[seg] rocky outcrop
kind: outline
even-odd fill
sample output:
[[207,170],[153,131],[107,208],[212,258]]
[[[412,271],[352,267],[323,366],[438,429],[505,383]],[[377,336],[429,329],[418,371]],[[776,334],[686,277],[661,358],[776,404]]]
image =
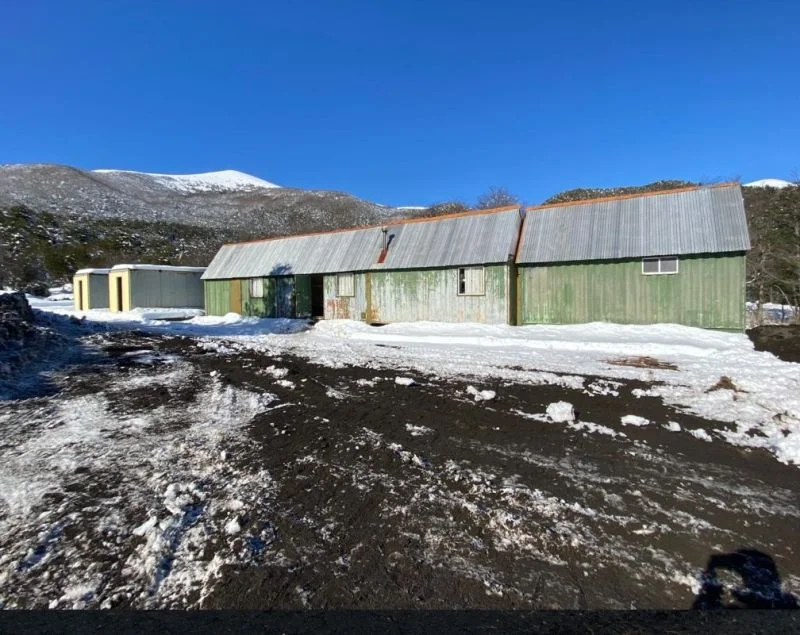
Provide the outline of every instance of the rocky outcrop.
[[13,380],[16,375],[24,370],[28,363],[45,358],[53,346],[58,343],[59,337],[53,329],[37,324],[35,315],[22,292],[0,294],[0,384],[5,380]]

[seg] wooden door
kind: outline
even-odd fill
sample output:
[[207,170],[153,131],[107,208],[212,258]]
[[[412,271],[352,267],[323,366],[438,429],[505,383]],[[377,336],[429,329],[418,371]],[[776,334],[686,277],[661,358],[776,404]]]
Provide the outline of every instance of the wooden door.
[[242,312],[242,280],[231,280],[230,299],[230,312],[241,314]]

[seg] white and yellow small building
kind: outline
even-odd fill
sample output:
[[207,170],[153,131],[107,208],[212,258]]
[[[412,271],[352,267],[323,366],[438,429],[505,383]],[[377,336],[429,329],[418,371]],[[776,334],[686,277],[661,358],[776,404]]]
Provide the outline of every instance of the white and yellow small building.
[[204,308],[204,292],[201,277],[206,267],[194,267],[139,264],[124,264],[112,267],[108,276],[107,290],[109,301],[109,307],[112,312],[129,311],[136,308]]
[[107,309],[109,305],[109,277],[110,269],[84,268],[75,272],[73,279],[73,292],[74,310],[79,311],[86,311],[92,309]]

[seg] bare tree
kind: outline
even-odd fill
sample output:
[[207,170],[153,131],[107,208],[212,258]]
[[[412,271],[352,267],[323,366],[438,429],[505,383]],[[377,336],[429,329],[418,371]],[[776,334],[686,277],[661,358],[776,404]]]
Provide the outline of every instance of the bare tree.
[[476,204],[477,209],[486,209],[511,205],[519,204],[519,198],[504,186],[491,186],[485,193],[478,197]]

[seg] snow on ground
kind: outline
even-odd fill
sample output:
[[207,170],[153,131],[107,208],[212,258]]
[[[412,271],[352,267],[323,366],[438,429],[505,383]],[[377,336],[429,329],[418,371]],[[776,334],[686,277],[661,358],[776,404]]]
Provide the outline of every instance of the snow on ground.
[[[16,578],[35,574],[53,558],[65,558],[65,565],[52,567],[39,586],[37,603],[46,602],[50,608],[98,607],[95,598],[103,596],[110,605],[132,600],[142,606],[158,601],[160,606],[185,603],[190,592],[200,593],[224,563],[238,560],[232,541],[241,518],[267,506],[273,481],[265,470],[242,472],[225,459],[231,450],[243,455],[249,451],[241,429],[255,417],[273,406],[274,394],[252,392],[223,385],[217,379],[201,377],[191,365],[184,362],[155,371],[145,370],[117,383],[114,391],[76,396],[67,394],[41,404],[38,418],[53,421],[43,430],[32,427],[30,410],[3,414],[4,442],[0,467],[0,539],[6,547],[0,557],[0,604],[8,608]],[[124,412],[125,399],[139,391],[178,389],[190,382],[205,383],[196,401],[171,409],[166,406]],[[126,548],[112,567],[97,563],[84,567],[99,542],[110,550]],[[203,555],[208,535],[232,536],[210,563]],[[97,518],[85,534],[76,536],[69,524],[81,517]],[[127,536],[131,533],[141,539],[131,550]],[[83,479],[79,489],[71,484]]]
[[[755,351],[751,342],[744,334],[719,332],[669,324],[640,326],[599,323],[565,326],[537,326],[515,327],[503,325],[420,323],[393,324],[377,328],[354,321],[325,321],[290,338],[271,335],[235,338],[237,346],[277,352],[285,351],[304,356],[328,366],[357,365],[398,368],[450,377],[474,376],[585,388],[586,376],[640,380],[655,384],[648,394],[664,399],[664,403],[708,419],[735,423],[736,430],[718,432],[731,444],[769,449],[782,462],[800,463],[800,365],[781,361],[769,353]],[[609,364],[622,357],[650,357],[677,366],[677,370]],[[724,376],[729,377],[740,391],[710,389]]]
[[748,302],[746,304],[748,327],[763,324],[779,324],[791,322],[796,316],[800,315],[800,309],[794,306],[785,304]]
[[621,418],[622,425],[627,425],[641,427],[649,425],[650,421],[648,419],[635,415],[626,415]]
[[74,311],[72,295],[65,299],[39,298],[27,296],[30,305],[34,309],[55,315],[70,317],[116,328],[133,328],[161,332],[168,332],[189,336],[213,336],[217,337],[230,336],[259,335],[270,333],[293,333],[308,328],[309,321],[283,318],[267,319],[251,317],[244,317],[234,312],[223,316],[205,316],[203,310],[192,308],[139,308],[125,312],[112,312],[107,309],[94,309],[86,311]]
[[179,175],[148,173],[144,173],[132,171],[101,169],[93,172],[108,174],[132,174],[150,177],[164,187],[183,193],[189,193],[215,191],[225,191],[252,190],[258,188],[279,188],[280,186],[248,174],[233,170],[226,170],[206,173]]
[[[514,577],[532,575],[545,564],[579,577],[594,575],[600,568],[621,567],[617,581],[634,584],[644,576],[697,589],[693,561],[727,538],[744,515],[763,508],[777,509],[765,524],[794,521],[798,514],[794,492],[750,480],[755,493],[736,480],[735,472],[711,470],[703,455],[698,463],[635,438],[664,424],[618,431],[582,419],[571,403],[554,401],[531,412],[509,409],[521,430],[578,431],[607,448],[616,447],[626,466],[622,474],[603,451],[599,460],[558,442],[555,455],[531,444],[469,434],[500,429],[476,426],[465,434],[446,436],[433,419],[398,421],[395,431],[360,427],[338,446],[298,444],[303,470],[289,470],[280,461],[266,469],[245,428],[275,428],[276,450],[301,428],[322,434],[314,425],[297,426],[296,412],[310,392],[291,393],[291,402],[278,403],[273,392],[248,383],[256,376],[268,376],[275,387],[303,375],[291,374],[292,354],[325,368],[368,367],[385,376],[350,377],[361,388],[390,385],[393,399],[417,401],[436,383],[449,392],[454,384],[430,377],[461,380],[453,406],[484,414],[511,402],[504,394],[523,384],[566,386],[595,395],[586,399],[612,400],[623,379],[641,379],[653,386],[640,394],[736,423],[734,430],[690,429],[671,439],[707,449],[724,448],[723,442],[769,448],[783,462],[798,461],[800,367],[754,351],[747,337],[668,325],[646,327],[594,324],[565,327],[521,327],[420,323],[373,327],[350,321],[321,322],[311,329],[303,320],[261,320],[232,314],[173,322],[121,314],[111,328],[193,336],[202,349],[219,353],[197,358],[217,365],[210,372],[180,356],[142,349],[142,335],[120,356],[147,363],[123,365],[98,393],[92,373],[64,379],[63,390],[51,397],[7,404],[0,417],[5,434],[0,456],[0,605],[31,606],[31,596],[14,594],[23,581],[50,608],[98,606],[199,607],[230,565],[249,571],[254,553],[274,538],[275,501],[291,479],[315,485],[288,491],[291,511],[308,495],[306,513],[292,521],[300,532],[313,528],[320,537],[307,554],[282,547],[272,562],[295,571],[303,558],[314,560],[323,541],[339,544],[354,516],[332,514],[337,496],[323,505],[314,490],[327,476],[331,493],[349,485],[380,509],[381,523],[415,532],[430,567],[444,567],[482,581],[489,597],[513,589],[480,556],[490,549],[514,559]],[[348,401],[357,402],[338,382],[338,369],[327,382],[309,381],[331,398],[332,431],[351,422]],[[649,356],[675,365],[677,370],[610,364],[621,357]],[[253,368],[247,383],[228,384],[226,367],[237,368],[244,362]],[[485,408],[470,402],[488,383],[498,397]],[[65,317],[75,313],[43,300],[36,309]],[[680,557],[673,545],[685,542],[703,547]],[[385,457],[399,458],[403,470],[388,472]],[[441,436],[449,452],[430,452],[432,442]],[[714,389],[724,374],[738,389]],[[369,413],[378,405],[372,396],[360,396]],[[414,377],[419,384],[409,389],[396,384]],[[99,325],[110,313],[88,312]],[[553,473],[569,485],[555,490]],[[727,513],[736,520],[727,526],[717,517]],[[487,451],[498,460],[480,461]],[[267,423],[267,410],[278,416]]]
[[[665,403],[707,419],[735,423],[736,430],[716,431],[731,444],[769,449],[781,462],[800,464],[800,365],[781,361],[770,353],[754,351],[752,342],[743,334],[712,331],[672,324],[624,325],[606,323],[560,326],[521,326],[421,322],[392,324],[377,328],[361,322],[345,320],[320,321],[312,328],[303,320],[244,318],[238,315],[196,317],[180,323],[145,319],[145,315],[93,311],[79,313],[41,301],[34,307],[56,313],[202,338],[204,346],[223,350],[239,347],[296,354],[333,368],[349,365],[397,369],[453,377],[494,378],[593,390],[586,376],[639,380],[655,384],[646,394],[662,398]],[[676,366],[678,370],[630,366],[608,362],[645,356]],[[710,390],[726,375],[738,389]]]

